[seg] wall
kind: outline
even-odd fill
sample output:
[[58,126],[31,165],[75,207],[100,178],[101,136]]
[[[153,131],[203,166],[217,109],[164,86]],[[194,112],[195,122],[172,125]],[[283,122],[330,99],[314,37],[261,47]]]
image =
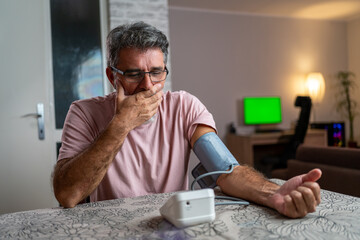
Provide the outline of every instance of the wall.
[[315,106],[315,116],[310,117],[312,121],[333,121],[341,120],[340,116],[334,110],[333,90],[332,85],[336,72],[343,69],[347,69],[348,63],[346,30],[346,23],[315,20],[303,20],[288,18],[283,18],[200,11],[178,8],[169,8],[171,45],[173,69],[173,90],[184,89],[197,96],[208,108],[213,114],[216,122],[220,137],[224,137],[226,132],[226,126],[231,122],[237,123],[238,130],[242,132],[248,132],[254,129],[242,125],[238,115],[237,104],[244,96],[279,95],[283,102],[283,123],[278,127],[287,129],[298,117],[299,109],[294,107],[295,96],[304,93],[303,82],[307,73],[314,71],[323,72],[327,86],[324,99],[320,104]]
[[348,50],[348,57],[349,65],[348,69],[356,74],[357,83],[357,87],[354,92],[353,97],[357,101],[358,105],[357,110],[358,115],[356,117],[354,123],[354,137],[357,141],[360,146],[360,18],[357,19],[352,21],[347,24]]

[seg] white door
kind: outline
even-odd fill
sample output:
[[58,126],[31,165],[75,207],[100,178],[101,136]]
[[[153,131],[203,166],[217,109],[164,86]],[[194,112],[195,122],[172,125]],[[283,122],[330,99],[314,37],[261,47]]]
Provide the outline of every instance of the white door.
[[[0,5],[0,27],[1,31],[0,44],[0,79],[1,83],[0,94],[1,117],[0,132],[0,214],[17,211],[56,206],[57,203],[53,196],[51,185],[51,173],[56,160],[56,148],[54,136],[54,118],[50,113],[50,103],[52,79],[51,72],[51,47],[49,2],[42,0],[1,0]],[[44,103],[44,126],[45,140],[39,140],[37,118],[33,115],[24,116],[27,114],[36,113],[38,103]]]
[[[0,0],[0,108],[1,112],[0,125],[0,214],[25,210],[59,206],[53,195],[51,174],[57,158],[56,143],[60,141],[62,130],[55,130],[54,95],[53,90],[50,6],[50,0]],[[106,1],[100,1],[101,40],[107,35],[107,10]],[[39,139],[37,109],[39,102],[44,105],[44,139]],[[111,91],[109,83],[104,83],[105,94]],[[104,41],[102,41],[102,49],[104,49]]]

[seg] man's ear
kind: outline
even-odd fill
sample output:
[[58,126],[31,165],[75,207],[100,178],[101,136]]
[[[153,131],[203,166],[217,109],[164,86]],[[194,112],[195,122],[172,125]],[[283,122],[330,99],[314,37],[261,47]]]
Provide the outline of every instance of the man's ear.
[[116,88],[116,87],[114,75],[112,69],[109,67],[107,67],[106,70],[106,74],[109,81],[112,85],[114,88],[115,90]]

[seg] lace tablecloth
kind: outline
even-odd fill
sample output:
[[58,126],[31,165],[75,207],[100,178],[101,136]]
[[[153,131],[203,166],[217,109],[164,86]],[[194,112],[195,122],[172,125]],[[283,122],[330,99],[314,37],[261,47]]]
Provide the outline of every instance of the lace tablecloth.
[[308,214],[304,219],[289,219],[280,215],[274,210],[254,204],[248,206],[224,205],[216,206],[216,218],[213,222],[180,229],[175,227],[160,216],[159,209],[168,199],[172,194],[160,194],[83,204],[71,209],[44,209],[0,215],[0,239],[22,239],[26,238],[41,239],[193,239],[302,239],[360,239],[360,198],[353,197],[332,192],[322,190],[322,202],[315,213]]

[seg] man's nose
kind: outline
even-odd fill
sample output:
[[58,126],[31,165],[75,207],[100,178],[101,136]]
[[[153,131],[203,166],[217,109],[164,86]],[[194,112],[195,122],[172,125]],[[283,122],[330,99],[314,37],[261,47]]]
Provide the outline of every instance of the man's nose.
[[140,86],[139,87],[143,89],[148,90],[154,85],[150,78],[149,72],[148,74],[147,72],[144,76],[143,80],[140,82]]

